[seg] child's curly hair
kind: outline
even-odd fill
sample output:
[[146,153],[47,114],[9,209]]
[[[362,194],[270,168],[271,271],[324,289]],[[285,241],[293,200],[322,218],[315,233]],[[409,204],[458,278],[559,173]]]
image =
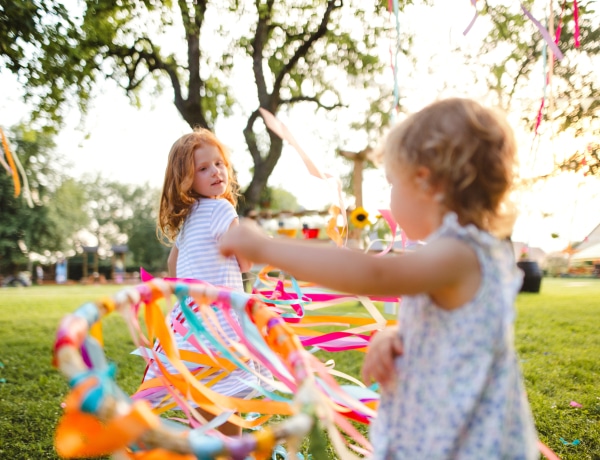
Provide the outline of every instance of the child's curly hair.
[[176,141],[171,148],[169,155],[160,202],[157,233],[161,232],[172,243],[176,237],[184,221],[191,211],[192,207],[200,197],[192,188],[195,168],[194,163],[194,153],[197,149],[207,145],[216,147],[220,153],[227,168],[228,180],[227,187],[223,195],[219,197],[228,200],[235,208],[239,194],[239,186],[236,179],[227,149],[216,137],[211,131],[203,128],[195,128],[193,132],[183,136]]
[[514,182],[516,167],[516,143],[513,132],[504,116],[469,99],[452,98],[433,103],[420,111],[410,116],[403,122],[391,130],[383,147],[383,160],[407,169],[423,166],[429,169],[431,185],[444,191],[441,203],[456,214],[461,225],[473,224],[500,237],[510,236],[516,213],[507,199]]

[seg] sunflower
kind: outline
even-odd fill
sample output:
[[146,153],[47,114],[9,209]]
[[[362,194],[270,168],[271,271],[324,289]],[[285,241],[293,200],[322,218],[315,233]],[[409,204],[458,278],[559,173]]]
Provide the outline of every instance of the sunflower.
[[367,211],[362,207],[358,207],[352,211],[350,215],[350,221],[354,227],[362,229],[369,224],[369,215]]

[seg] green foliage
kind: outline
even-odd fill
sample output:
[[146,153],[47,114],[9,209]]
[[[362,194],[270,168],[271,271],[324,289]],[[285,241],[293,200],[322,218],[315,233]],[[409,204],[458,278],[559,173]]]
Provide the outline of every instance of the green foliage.
[[127,243],[129,251],[131,252],[130,263],[152,271],[165,269],[168,250],[158,239],[156,231],[156,226],[160,191],[147,185],[123,184],[98,177],[83,180],[81,187],[85,191],[86,201],[85,208],[92,222],[90,229],[99,239],[99,245],[107,251],[114,245]]
[[[86,0],[78,3],[75,11],[68,16],[61,0],[42,2],[24,0],[20,8],[1,17],[7,30],[0,36],[0,56],[14,64],[8,68],[18,75],[24,86],[26,97],[36,108],[33,114],[55,128],[60,127],[68,105],[76,101],[84,113],[99,82],[107,78],[115,81],[136,102],[143,94],[169,88],[173,91],[174,103],[184,120],[191,126],[213,127],[217,118],[231,115],[234,102],[231,89],[234,62],[237,75],[256,83],[256,104],[249,116],[244,135],[254,163],[254,176],[245,194],[245,206],[254,208],[281,155],[283,143],[267,132],[258,115],[258,106],[275,113],[299,103],[310,103],[323,112],[343,107],[353,90],[364,91],[364,100],[373,100],[367,130],[382,128],[375,121],[383,121],[391,109],[391,91],[374,93],[373,75],[380,72],[385,65],[379,60],[378,39],[393,32],[386,23],[388,3],[380,1],[374,4],[357,0],[279,1],[177,2]],[[18,53],[10,47],[16,36]],[[179,45],[173,47],[173,37],[178,37]]]
[[85,199],[86,196],[83,190],[83,184],[71,178],[65,178],[54,192],[51,199],[47,202],[48,213],[51,219],[55,224],[58,233],[64,237],[69,237],[69,244],[71,244],[70,238],[75,230],[85,228],[89,222],[89,218],[83,210],[86,204]]
[[82,242],[76,239],[76,233],[85,228],[98,237],[104,250],[109,251],[112,245],[128,243],[130,247],[130,263],[160,272],[166,268],[167,250],[159,241],[156,235],[156,220],[159,191],[148,186],[127,185],[104,180],[99,177],[77,181],[65,175],[63,162],[54,151],[55,147],[51,134],[35,131],[21,125],[14,128],[12,133],[7,133],[15,154],[21,162],[26,173],[32,197],[33,207],[27,205],[24,188],[19,197],[14,197],[14,184],[11,175],[0,174],[0,211],[2,218],[0,225],[0,274],[12,274],[27,268],[29,252],[48,255],[58,252],[64,253],[76,249]]
[[14,189],[12,179],[9,175],[0,174],[0,212],[2,215],[2,222],[0,226],[0,273],[7,274],[14,274],[20,267],[24,267],[27,261],[24,253],[19,247],[18,241],[23,239],[26,233],[25,229],[31,219],[31,211],[27,206],[23,199],[14,196]]
[[299,205],[296,197],[291,193],[284,189],[277,187],[272,187],[266,186],[263,190],[260,196],[259,203],[258,203],[261,208],[271,210],[275,212],[284,210],[294,212],[301,210]]
[[26,268],[28,252],[63,251],[70,247],[69,237],[88,220],[81,210],[81,195],[71,181],[63,183],[64,175],[61,170],[62,162],[54,152],[55,146],[51,134],[37,132],[20,125],[14,128],[11,133],[7,133],[13,152],[18,158],[24,168],[31,193],[33,207],[29,207],[25,195],[26,191],[23,187],[20,197],[14,197],[14,184],[11,176],[0,173],[0,212],[2,219],[0,226],[0,273],[7,274]]
[[[600,16],[596,0],[578,1],[581,46],[575,47],[575,26],[573,2],[553,3],[554,29],[558,26],[561,10],[564,4],[559,47],[565,56],[562,61],[555,61],[552,72],[551,84],[545,95],[547,99],[543,116],[544,120],[555,122],[554,132],[568,131],[578,135],[600,132],[598,121],[600,110],[600,81],[597,70],[600,63],[600,31],[597,26]],[[545,77],[542,73],[546,45],[538,30],[515,4],[507,6],[502,4],[486,2],[483,12],[493,24],[484,42],[481,51],[476,57],[477,66],[486,66],[485,62],[491,62],[487,79],[488,86],[497,93],[499,106],[509,109],[518,96],[525,95],[522,103],[526,110],[516,107],[512,109],[524,111],[523,121],[532,129],[535,125]],[[531,81],[539,80],[539,91],[531,91]],[[543,19],[540,11],[532,10],[542,23],[548,24],[548,20]],[[526,2],[531,7],[532,2]]]
[[167,269],[167,259],[170,248],[161,243],[157,235],[157,211],[159,200],[159,190],[147,189],[147,194],[148,200],[144,203],[139,203],[135,206],[131,222],[132,226],[126,226],[125,230],[128,236],[128,248],[132,255],[132,263],[145,269],[152,272],[163,271]]

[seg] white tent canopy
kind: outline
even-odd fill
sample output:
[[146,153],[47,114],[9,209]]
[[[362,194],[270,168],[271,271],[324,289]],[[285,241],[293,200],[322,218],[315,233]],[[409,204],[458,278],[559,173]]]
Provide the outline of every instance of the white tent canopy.
[[600,260],[600,242],[591,246],[585,248],[571,255],[571,261],[596,260]]

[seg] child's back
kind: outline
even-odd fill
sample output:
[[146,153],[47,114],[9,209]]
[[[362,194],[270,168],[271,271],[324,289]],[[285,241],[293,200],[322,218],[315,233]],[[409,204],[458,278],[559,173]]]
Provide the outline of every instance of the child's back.
[[179,251],[176,273],[178,278],[185,278],[201,280],[217,286],[223,286],[239,291],[243,291],[243,283],[238,263],[234,257],[226,258],[220,255],[217,244],[219,237],[226,232],[233,220],[237,218],[237,214],[234,208],[226,199],[200,199],[195,205],[182,228],[176,243]]
[[521,282],[521,275],[515,264],[511,245],[471,226],[461,227],[454,213],[448,213],[440,229],[427,240],[431,243],[441,237],[459,239],[471,246],[477,254],[482,274],[481,285],[473,300],[459,308],[449,311],[438,306],[425,294],[403,297],[398,322],[405,352],[396,359],[396,383],[383,391],[372,433],[375,459],[537,459],[536,435],[532,418],[522,384],[522,378],[513,345],[513,303]]

